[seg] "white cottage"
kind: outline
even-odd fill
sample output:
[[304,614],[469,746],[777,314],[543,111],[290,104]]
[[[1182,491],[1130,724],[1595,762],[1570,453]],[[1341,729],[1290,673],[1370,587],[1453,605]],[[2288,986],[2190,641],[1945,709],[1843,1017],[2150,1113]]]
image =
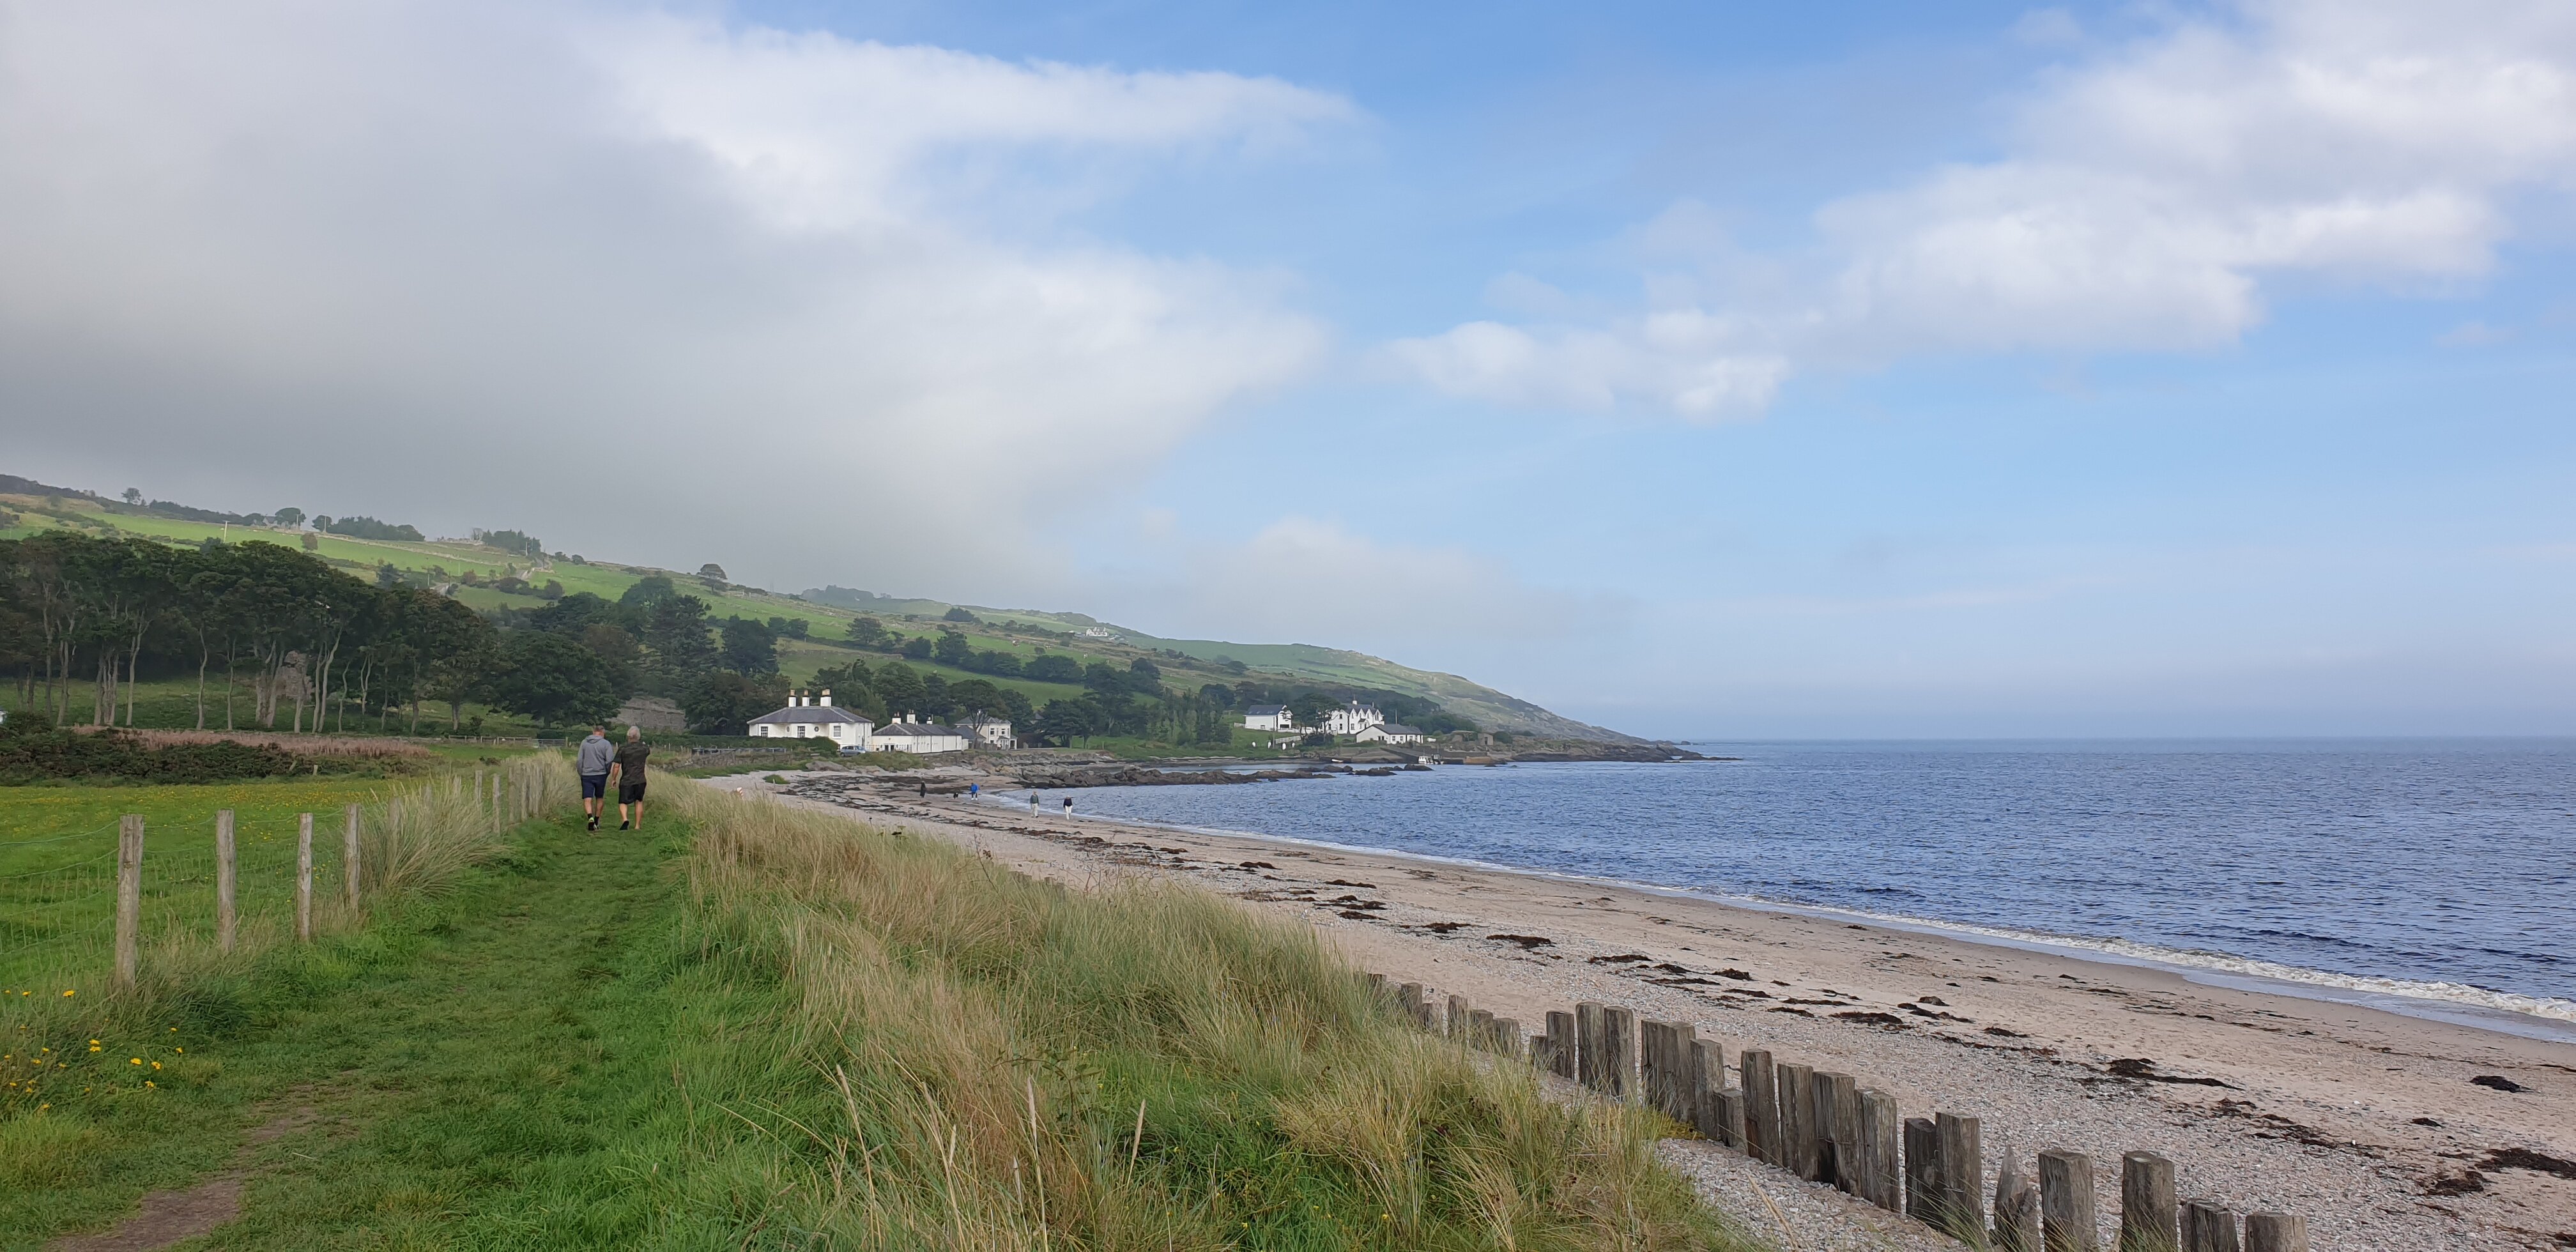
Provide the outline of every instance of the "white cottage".
[[1358,736],[1371,727],[1384,725],[1387,719],[1376,706],[1350,701],[1344,707],[1326,711],[1323,728],[1327,733],[1338,736]]
[[1355,736],[1360,743],[1416,744],[1424,742],[1426,737],[1423,732],[1405,725],[1393,723],[1383,723],[1362,728]]
[[966,750],[969,745],[968,733],[945,725],[917,721],[913,715],[908,714],[873,733],[870,742],[870,751],[900,751],[923,755]]
[[1245,729],[1276,731],[1294,730],[1293,716],[1284,705],[1253,705],[1246,708],[1243,724]]
[[805,738],[823,737],[842,747],[868,751],[874,723],[869,719],[832,705],[830,689],[825,688],[816,696],[800,692],[791,692],[788,706],[750,721],[746,733],[753,737]]
[[960,724],[960,729],[966,732],[977,745],[988,749],[1009,750],[1016,747],[1011,721],[1004,719],[991,718],[978,715]]

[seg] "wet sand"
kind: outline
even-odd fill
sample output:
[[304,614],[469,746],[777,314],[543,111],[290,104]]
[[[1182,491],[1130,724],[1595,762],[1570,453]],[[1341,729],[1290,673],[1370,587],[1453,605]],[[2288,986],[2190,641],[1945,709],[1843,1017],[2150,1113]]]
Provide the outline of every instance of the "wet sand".
[[[897,797],[832,776],[798,778],[801,802],[836,805],[869,821],[970,845],[1022,871],[1079,885],[1125,874],[1184,880],[1313,925],[1360,967],[1464,997],[1535,1032],[1547,1012],[1586,998],[1631,1007],[1643,1018],[1686,1021],[1734,1055],[1750,1046],[1893,1093],[1907,1117],[1946,1111],[1983,1118],[1989,1188],[2000,1153],[2071,1147],[2092,1156],[2106,1227],[2116,1222],[2121,1153],[2149,1149],[2176,1161],[2182,1195],[2307,1216],[2315,1250],[2576,1248],[2576,1047],[2355,1006],[2192,982],[2173,972],[1592,883],[1291,843],[1027,813],[958,799]],[[1794,1238],[1811,1247],[1932,1247],[1942,1242],[1851,1220],[1843,1198],[1775,1171],[1710,1160],[1697,1169],[1720,1203],[1760,1233],[1787,1218]],[[1728,1180],[1759,1179],[1770,1201],[1750,1204]],[[1679,1161],[1720,1151],[1707,1144],[1674,1145]],[[2515,1093],[2471,1081],[2482,1076],[2526,1089]],[[745,777],[720,784],[785,792]]]

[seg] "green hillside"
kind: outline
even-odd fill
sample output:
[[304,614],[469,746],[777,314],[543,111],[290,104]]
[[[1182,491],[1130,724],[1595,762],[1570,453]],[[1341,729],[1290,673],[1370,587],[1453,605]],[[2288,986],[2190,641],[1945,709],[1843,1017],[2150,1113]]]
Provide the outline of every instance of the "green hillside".
[[[1137,658],[1151,658],[1174,687],[1280,681],[1422,699],[1484,729],[1577,740],[1636,742],[1632,737],[1578,722],[1455,675],[1418,670],[1366,654],[1303,644],[1245,644],[1214,640],[1162,638],[1076,613],[966,605],[828,588],[795,595],[738,584],[714,575],[591,561],[570,553],[521,554],[458,538],[409,541],[364,539],[306,529],[189,519],[178,506],[120,502],[0,476],[0,537],[21,536],[52,528],[148,535],[179,542],[255,537],[304,547],[331,564],[366,575],[390,566],[400,576],[449,588],[456,599],[479,610],[538,608],[563,595],[588,592],[613,601],[642,578],[665,576],[709,605],[710,616],[799,623],[782,642],[781,668],[798,682],[856,655],[845,642],[853,619],[872,618],[898,637],[931,638],[946,630],[961,631],[976,650],[1009,652],[1026,660],[1045,651],[1124,667]],[[1037,704],[1082,693],[1078,685],[978,674],[915,658],[914,665],[957,679],[973,676],[1025,693]],[[963,623],[947,617],[961,607],[978,620]]]

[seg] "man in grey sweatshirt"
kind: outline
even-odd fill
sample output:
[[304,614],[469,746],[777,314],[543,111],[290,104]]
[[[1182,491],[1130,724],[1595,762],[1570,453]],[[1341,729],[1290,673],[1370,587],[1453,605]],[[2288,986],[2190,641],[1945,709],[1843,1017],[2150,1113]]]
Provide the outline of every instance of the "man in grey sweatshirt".
[[576,762],[589,831],[598,830],[610,770],[615,754],[615,746],[605,737],[605,726],[594,725],[589,736],[579,744]]

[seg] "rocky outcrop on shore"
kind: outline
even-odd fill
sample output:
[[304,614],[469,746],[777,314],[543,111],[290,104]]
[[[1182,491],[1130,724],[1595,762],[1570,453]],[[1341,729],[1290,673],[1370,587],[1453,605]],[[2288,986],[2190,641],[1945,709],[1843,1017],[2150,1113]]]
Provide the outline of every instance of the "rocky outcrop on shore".
[[1131,765],[1125,767],[1058,769],[1022,769],[1011,775],[1020,785],[1047,791],[1109,786],[1193,785],[1224,785],[1289,780],[1323,778],[1354,771],[1310,766],[1291,770],[1269,769],[1250,771],[1157,769]]

